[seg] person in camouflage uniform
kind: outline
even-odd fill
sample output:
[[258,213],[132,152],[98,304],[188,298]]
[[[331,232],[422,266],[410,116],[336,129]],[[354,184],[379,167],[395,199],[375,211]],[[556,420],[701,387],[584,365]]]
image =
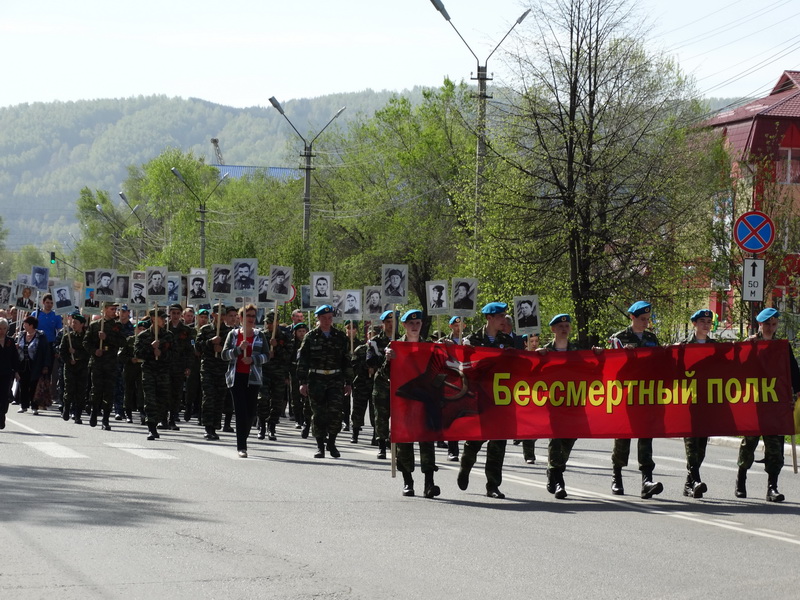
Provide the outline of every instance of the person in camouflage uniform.
[[124,391],[123,408],[127,422],[133,423],[133,411],[137,410],[140,414],[140,423],[145,425],[144,404],[144,399],[142,387],[142,379],[141,360],[134,355],[134,348],[137,335],[147,329],[150,325],[149,321],[138,321],[133,334],[126,339],[126,344],[120,350],[118,358],[123,370]]
[[[201,356],[201,364],[200,369],[202,396],[201,417],[205,431],[204,438],[210,441],[218,440],[220,436],[216,432],[222,428],[222,415],[226,405],[231,403],[230,393],[225,377],[230,362],[222,358],[222,349],[228,334],[233,328],[236,318],[236,308],[232,306],[222,307],[218,304],[213,309],[213,318],[211,322],[202,326],[198,333],[195,347]],[[219,313],[220,307],[225,315],[219,326],[219,335],[217,335],[217,322],[220,318]],[[226,413],[226,422],[230,428],[229,414],[233,412],[229,409]]]
[[327,434],[327,449],[332,457],[338,458],[340,453],[335,444],[336,438],[341,428],[341,416],[343,396],[351,390],[352,373],[348,340],[344,333],[332,327],[334,309],[329,305],[322,305],[315,310],[319,325],[309,332],[305,337],[299,351],[297,373],[301,394],[309,398],[312,410],[312,434],[316,438],[318,450],[314,458],[325,458],[326,443]]
[[[440,495],[440,488],[434,482],[434,474],[438,469],[435,463],[435,442],[418,442],[420,457],[420,466],[425,478],[424,489],[424,497],[433,498]],[[412,474],[415,468],[415,464],[413,443],[398,443],[396,446],[398,470],[402,473],[404,481],[403,496],[415,496],[414,483]],[[409,342],[424,342],[428,341],[421,338],[421,333],[423,321],[423,313],[419,310],[413,309],[406,312],[400,319],[407,333],[398,341]],[[385,372],[390,375],[391,362],[395,357],[391,342],[385,352],[386,359]]]
[[[124,398],[125,390],[124,367],[123,362],[118,354],[117,369],[117,374],[115,382],[115,398],[114,402],[115,420],[122,421],[125,417]],[[131,336],[135,335],[135,325],[130,318],[130,310],[127,304],[122,304],[117,307],[117,318],[120,324],[123,335],[127,341]],[[120,354],[125,348],[124,345],[120,350]],[[132,422],[131,418],[128,422]]]
[[[612,347],[618,349],[633,349],[641,347],[656,347],[660,345],[655,334],[648,330],[652,308],[650,304],[644,301],[637,301],[629,307],[628,312],[631,322],[630,326],[613,334],[609,341]],[[654,462],[652,448],[652,438],[639,438],[637,446],[639,468],[642,474],[641,498],[646,499],[663,492],[663,484],[653,481]],[[624,490],[622,475],[622,468],[628,465],[631,443],[629,439],[614,439],[612,458],[613,472],[611,490],[613,495],[624,495]]]
[[193,416],[198,416],[198,425],[202,425],[201,406],[200,353],[196,346],[196,339],[200,329],[204,325],[208,322],[209,309],[202,309],[205,316],[195,315],[193,307],[189,306],[184,309],[183,314],[183,322],[194,331],[193,350],[190,372],[185,384],[184,421],[189,422]]
[[[759,437],[763,438],[765,454],[765,470],[768,475],[768,483],[766,497],[767,502],[783,502],[786,497],[778,491],[777,484],[779,475],[784,463],[784,435],[764,435],[762,436],[744,436],[740,445],[737,464],[738,470],[735,488],[735,496],[739,498],[747,498],[746,485],[747,472],[754,462],[754,453],[759,441]],[[780,314],[775,308],[766,308],[757,315],[756,320],[759,324],[758,333],[748,339],[771,341],[777,339],[776,335]],[[796,395],[800,390],[800,370],[791,348],[789,348],[789,359],[792,389],[792,404],[794,404]]]
[[134,347],[134,356],[142,361],[142,386],[146,419],[149,434],[147,439],[152,441],[160,437],[156,425],[165,413],[170,391],[170,375],[172,355],[172,347],[174,343],[173,334],[165,328],[166,313],[160,309],[157,313],[154,309],[149,312],[151,326],[136,336]]
[[[301,435],[304,439],[308,437],[311,424],[311,408],[307,397],[301,395],[299,391],[299,382],[297,378],[297,361],[299,350],[302,344],[303,339],[308,332],[308,325],[301,321],[297,321],[292,326],[292,341],[290,375],[291,376],[290,387],[291,401],[293,405],[293,412],[296,424],[296,428],[302,429]],[[294,319],[297,310],[291,315]]]
[[[348,319],[344,321],[345,331],[348,338],[348,347],[352,360],[352,355],[355,351],[356,348],[362,344],[361,340],[357,337],[357,328],[354,322]],[[350,416],[352,404],[352,390],[351,393],[344,397],[342,417],[343,427],[344,431],[350,431]],[[354,298],[351,294],[347,297]]]
[[169,307],[169,322],[166,329],[172,334],[174,341],[170,363],[170,392],[165,414],[162,417],[163,429],[180,430],[176,422],[179,422],[185,382],[189,376],[194,358],[194,341],[197,331],[181,322],[183,307],[179,304],[174,304]]
[[[707,492],[707,485],[700,479],[700,468],[705,457],[708,437],[684,437],[684,442],[686,458],[687,476],[682,495],[689,497],[700,498]],[[695,343],[712,343],[716,342],[709,335],[713,322],[713,311],[706,309],[702,309],[695,312],[691,317],[693,332],[680,343],[686,344]]]
[[[493,347],[507,349],[515,347],[513,339],[502,331],[505,321],[508,304],[501,302],[489,302],[481,310],[487,321],[486,325],[478,331],[465,338],[462,344],[473,346]],[[490,440],[487,445],[487,454],[485,468],[485,473],[487,478],[486,489],[486,496],[493,498],[502,499],[506,496],[498,489],[502,482],[502,470],[505,454],[507,440]],[[469,483],[469,474],[476,461],[478,452],[486,441],[466,441],[461,457],[457,483],[461,490],[466,490]]]
[[89,364],[90,356],[83,343],[86,333],[86,318],[79,313],[73,313],[70,321],[72,330],[62,336],[59,351],[63,361],[64,395],[62,410],[62,417],[66,422],[72,416],[76,424],[82,424],[81,415],[84,407],[89,375]]
[[[452,343],[457,345],[462,343],[463,329],[463,321],[461,316],[454,316],[449,319],[449,324],[450,333],[438,340],[439,343]],[[451,440],[447,442],[448,450],[447,460],[453,462],[458,462],[460,453],[459,444],[459,440]]]
[[263,382],[259,393],[257,411],[259,426],[258,439],[265,439],[268,429],[270,442],[277,440],[276,433],[276,426],[284,412],[284,407],[288,381],[290,376],[291,354],[292,341],[283,330],[278,323],[274,312],[270,312],[266,318],[266,326],[264,333],[270,348],[270,359],[262,366],[263,372]]
[[371,339],[367,351],[367,366],[374,370],[373,387],[373,393],[372,397],[375,414],[375,424],[374,428],[379,447],[377,459],[385,459],[389,435],[390,401],[390,390],[388,374],[384,372],[385,358],[385,349],[394,337],[395,320],[400,314],[390,310],[381,313],[380,319],[383,324],[383,331]]
[[364,425],[365,416],[373,391],[373,371],[367,364],[367,354],[370,340],[382,331],[382,326],[374,325],[367,333],[368,337],[367,342],[358,346],[354,351],[351,358],[351,364],[354,375],[352,390],[351,394],[352,398],[352,432],[351,443],[358,443],[358,436]]
[[[557,499],[566,499],[567,494],[563,475],[568,459],[577,439],[558,438],[549,440],[548,448],[547,483],[546,488],[549,493],[554,494]],[[540,354],[545,355],[550,352],[574,351],[579,349],[577,345],[569,340],[571,332],[571,315],[563,313],[553,317],[549,323],[551,331],[554,335],[554,339],[535,351]]]
[[92,409],[89,423],[92,428],[96,426],[98,417],[102,410],[102,429],[111,431],[109,419],[114,400],[117,371],[117,355],[119,350],[126,342],[120,325],[116,318],[116,304],[112,302],[104,302],[102,306],[103,313],[100,319],[91,323],[88,327],[87,333],[83,341],[84,347],[91,356],[89,366],[91,378],[91,403]]

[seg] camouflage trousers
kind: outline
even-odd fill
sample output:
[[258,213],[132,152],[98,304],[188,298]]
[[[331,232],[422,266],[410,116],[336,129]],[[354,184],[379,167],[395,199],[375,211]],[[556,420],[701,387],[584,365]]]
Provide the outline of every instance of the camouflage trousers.
[[699,469],[703,462],[706,454],[706,450],[708,442],[708,437],[685,437],[684,441],[687,471],[690,471],[695,468]]
[[[494,487],[499,487],[502,482],[502,471],[506,448],[506,440],[492,440],[487,442],[487,452],[485,470],[487,481],[486,485],[487,489]],[[461,456],[460,466],[462,471],[469,472],[475,464],[478,454],[485,441],[466,441]]]
[[550,440],[548,446],[548,470],[563,472],[564,471],[571,452],[577,439],[571,439],[559,438]]
[[342,425],[341,417],[344,393],[344,379],[340,376],[321,376],[312,374],[308,384],[308,395],[312,412],[311,431],[313,437],[318,438],[337,435],[341,429]]
[[[764,435],[763,437],[765,452],[765,471],[770,475],[778,475],[784,464],[784,436],[780,435]],[[749,469],[752,465],[754,461],[754,454],[759,442],[759,436],[746,436],[742,440],[739,450],[738,459],[738,465],[740,468]]]
[[230,396],[230,392],[225,379],[225,370],[201,369],[201,387],[202,391],[201,412],[202,425],[206,427],[212,427],[217,430],[222,428],[222,416],[227,400],[227,404],[231,403]]
[[135,410],[142,412],[144,409],[144,399],[142,386],[141,363],[134,364],[132,363],[125,366],[123,371],[124,389],[124,399],[123,406],[126,412],[131,413]]
[[277,424],[284,412],[286,397],[286,379],[289,375],[288,372],[280,371],[264,370],[263,375],[263,382],[260,388],[258,397],[257,414],[260,422],[267,422],[270,424]]
[[372,396],[375,415],[374,429],[376,439],[389,439],[390,403],[390,391],[389,382],[383,378],[375,376]]
[[[414,448],[413,443],[398,443],[396,446],[397,457],[396,455],[398,469],[402,472],[412,473],[415,469],[415,465]],[[420,465],[422,473],[434,472],[438,470],[435,464],[435,442],[418,442],[420,455]]]
[[186,379],[184,369],[173,368],[169,370],[170,390],[164,418],[167,417],[166,412],[170,412],[168,416],[170,420],[179,421],[181,408],[183,402],[184,386]]
[[[652,438],[639,438],[637,441],[637,447],[639,470],[651,472],[655,467],[652,455]],[[631,443],[631,439],[615,439],[612,454],[612,463],[614,467],[626,467],[628,464]]]
[[117,362],[116,357],[104,357],[100,359],[94,359],[90,367],[92,388],[91,393],[91,398],[92,414],[102,414],[104,419],[108,417],[114,402],[117,371]]
[[364,425],[365,415],[372,395],[373,385],[362,385],[353,385],[352,396],[352,408],[351,419],[353,428],[361,429]]
[[170,373],[169,368],[151,364],[144,363],[142,367],[142,387],[146,420],[148,424],[152,423],[154,424],[165,419],[167,411],[171,388]]
[[294,417],[295,421],[300,424],[311,423],[311,406],[308,397],[302,396],[299,391],[299,382],[294,372],[291,377],[290,388],[291,399]]
[[79,368],[73,368],[69,365],[65,364],[64,369],[64,397],[62,410],[64,414],[77,418],[81,416],[85,405],[86,393],[89,375],[89,371],[86,365]]

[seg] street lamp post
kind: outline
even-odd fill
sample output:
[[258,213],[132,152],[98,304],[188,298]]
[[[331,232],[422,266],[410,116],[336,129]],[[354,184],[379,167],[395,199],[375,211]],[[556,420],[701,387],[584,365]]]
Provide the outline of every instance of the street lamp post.
[[531,9],[526,10],[516,21],[485,59],[483,64],[452,22],[442,0],[430,0],[436,9],[451,26],[476,60],[477,64],[477,76],[471,78],[478,81],[478,120],[476,130],[477,137],[475,183],[475,224],[474,235],[476,239],[480,221],[480,201],[486,152],[486,103],[492,96],[487,93],[487,82],[492,79],[488,75],[488,61],[517,25],[521,24],[530,12]]
[[205,228],[206,220],[205,216],[207,211],[206,204],[208,200],[225,179],[230,175],[227,172],[222,176],[208,195],[202,200],[189,185],[177,168],[173,167],[171,171],[175,177],[179,179],[190,192],[195,197],[199,204],[198,212],[200,213],[199,224],[200,222],[200,268],[205,268],[205,251],[206,239]]
[[304,185],[304,194],[303,198],[304,206],[303,231],[303,237],[305,248],[308,251],[309,241],[310,217],[311,195],[310,190],[313,152],[312,151],[313,143],[338,116],[344,111],[346,107],[342,107],[317,134],[314,138],[309,141],[300,133],[285,113],[279,101],[274,96],[269,99],[270,104],[285,118],[292,128],[304,143],[304,149],[301,155],[305,160],[305,164],[303,168],[305,172]]

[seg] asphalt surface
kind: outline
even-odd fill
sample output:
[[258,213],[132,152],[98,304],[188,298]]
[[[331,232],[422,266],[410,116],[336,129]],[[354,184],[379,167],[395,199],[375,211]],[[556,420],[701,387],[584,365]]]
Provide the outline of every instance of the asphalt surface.
[[112,421],[112,432],[62,421],[53,410],[17,415],[12,407],[0,439],[0,598],[284,598],[288,599],[479,598],[733,598],[800,595],[797,565],[800,553],[800,477],[793,474],[789,457],[778,486],[788,499],[782,504],[765,503],[766,477],[762,465],[753,465],[748,480],[749,499],[733,496],[737,453],[735,440],[713,439],[702,473],[710,489],[702,500],[682,496],[685,471],[682,440],[655,439],[656,477],[666,486],[663,494],[647,501],[639,498],[640,477],[634,461],[624,472],[627,496],[610,495],[610,440],[578,440],[565,476],[569,498],[558,501],[545,490],[546,441],[538,441],[536,465],[524,464],[520,447],[509,443],[502,487],[506,500],[486,498],[482,451],[466,492],[456,488],[457,463],[446,462],[446,450],[436,450],[442,496],[432,500],[421,498],[423,475],[416,470],[417,498],[401,497],[402,478],[391,478],[389,461],[377,461],[367,427],[358,446],[349,444],[349,432],[340,434],[341,459],[314,459],[315,443],[303,439],[286,419],[278,427],[278,442],[249,440],[249,459],[237,458],[234,434],[224,434],[220,442],[206,442],[198,425],[182,423],[180,432],[166,432],[159,441],[147,442],[145,428]]

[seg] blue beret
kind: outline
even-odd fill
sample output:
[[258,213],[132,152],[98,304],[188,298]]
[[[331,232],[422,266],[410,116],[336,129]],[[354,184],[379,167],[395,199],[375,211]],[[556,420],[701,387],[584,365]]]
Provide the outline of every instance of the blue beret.
[[643,301],[637,301],[628,308],[628,313],[636,317],[642,314],[651,312],[651,304],[647,302]]
[[334,312],[334,309],[329,305],[325,304],[320,306],[316,309],[314,314],[317,316],[328,314]]
[[482,307],[481,312],[485,315],[494,315],[501,314],[507,312],[508,306],[506,303],[500,302],[491,302]]
[[690,319],[692,322],[696,322],[700,318],[705,317],[713,319],[714,315],[712,311],[708,309],[700,309],[693,314]]
[[454,316],[449,320],[449,324],[453,325],[452,324],[461,322],[461,317],[459,316]]
[[422,311],[417,309],[411,309],[401,316],[400,321],[404,323],[409,320],[418,319],[422,319],[423,315]]
[[561,313],[553,317],[549,323],[550,327],[560,322],[566,322],[571,323],[571,319],[570,315],[565,313]]
[[120,311],[121,310],[128,311],[130,310],[128,305],[126,304],[122,304],[118,307]]
[[391,310],[385,310],[380,316],[380,321],[384,321],[388,318],[392,317],[393,319],[393,311]]
[[774,308],[766,308],[759,313],[756,318],[757,322],[762,323],[768,321],[770,318],[774,317],[778,318],[781,314]]

